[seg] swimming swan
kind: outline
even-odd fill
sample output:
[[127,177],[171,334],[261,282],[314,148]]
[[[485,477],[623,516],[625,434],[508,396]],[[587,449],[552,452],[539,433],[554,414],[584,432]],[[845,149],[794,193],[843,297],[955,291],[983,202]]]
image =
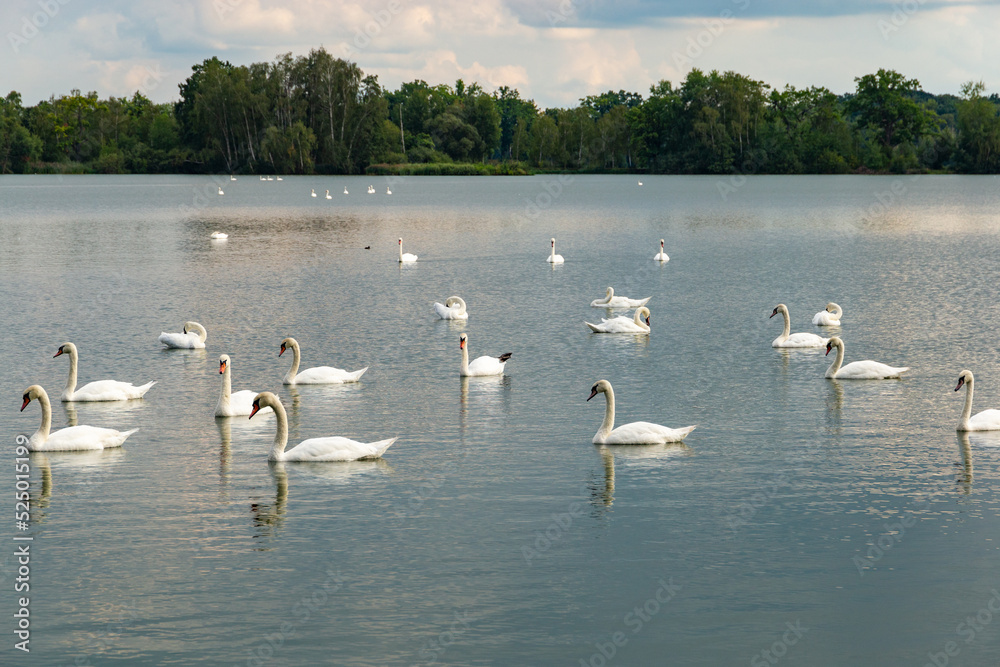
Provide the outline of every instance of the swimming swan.
[[893,367],[872,360],[856,361],[841,367],[844,356],[844,342],[837,336],[830,338],[826,346],[828,355],[832,348],[837,347],[837,354],[835,360],[825,373],[825,377],[831,379],[880,379],[899,378],[901,374],[909,369],[909,367]]
[[819,326],[840,326],[840,320],[843,314],[841,307],[837,303],[830,302],[823,311],[818,312],[812,320],[812,324]]
[[612,386],[607,380],[601,380],[593,385],[588,401],[600,392],[606,393],[606,409],[605,416],[600,428],[592,440],[593,444],[612,445],[648,445],[681,442],[689,433],[695,429],[696,425],[675,429],[648,422],[633,422],[614,428],[615,416],[615,400]]
[[399,262],[401,263],[416,262],[418,258],[417,255],[402,252],[402,239],[400,238],[398,239],[399,253]]
[[[611,319],[603,318],[600,324],[585,323],[593,332],[600,333],[650,333],[650,310],[643,306],[636,310],[632,319],[625,316],[619,316]],[[645,320],[643,323],[643,315],[645,315]]]
[[564,259],[563,256],[556,254],[554,248],[555,242],[555,238],[550,238],[551,249],[550,256],[546,259],[550,263],[564,263]]
[[637,308],[645,305],[652,298],[638,299],[633,299],[622,296],[615,296],[613,287],[609,286],[606,290],[606,298],[593,300],[590,305],[593,307],[614,308]]
[[656,261],[665,262],[669,261],[669,257],[664,250],[664,239],[660,239],[660,251],[652,258]]
[[207,338],[207,332],[203,326],[196,322],[189,321],[184,324],[183,333],[161,333],[158,340],[168,348],[185,349],[200,349],[205,348],[205,341]]
[[329,437],[313,438],[305,440],[286,452],[285,448],[288,440],[288,426],[286,412],[277,396],[270,392],[262,392],[256,396],[252,403],[251,418],[265,407],[273,407],[277,420],[277,431],[268,457],[268,461],[294,461],[317,462],[350,461],[379,458],[396,441],[397,437],[370,443],[365,443],[342,437]]
[[40,385],[31,385],[23,392],[22,412],[33,398],[41,404],[42,416],[41,425],[28,441],[27,448],[31,451],[54,451],[99,450],[121,446],[128,437],[139,429],[122,432],[112,429],[82,425],[69,427],[50,433],[51,423],[51,406],[47,393]]
[[783,333],[771,343],[773,348],[808,348],[821,347],[827,344],[829,339],[821,337],[815,334],[805,332],[801,333],[790,334],[790,319],[787,307],[783,304],[778,304],[774,309],[769,318],[773,317],[780,312],[783,315],[784,323]]
[[298,369],[300,364],[300,348],[298,342],[290,337],[283,340],[280,346],[279,357],[288,349],[291,348],[293,355],[292,365],[283,380],[283,384],[287,385],[306,384],[336,384],[357,382],[366,371],[368,367],[352,372],[327,366],[309,368],[299,373]]
[[964,369],[961,373],[954,391],[958,391],[965,384],[967,388],[965,404],[957,430],[961,432],[974,431],[985,431],[1000,430],[1000,410],[990,409],[982,411],[970,417],[971,413],[974,391],[974,377],[972,372]]
[[220,363],[219,373],[223,376],[221,395],[214,413],[216,417],[227,417],[249,415],[252,410],[252,403],[258,392],[250,390],[243,390],[233,393],[231,389],[231,358],[224,353],[219,359]]
[[466,304],[462,298],[457,296],[451,296],[446,301],[444,305],[438,302],[434,302],[434,309],[439,319],[447,319],[468,320],[468,315],[466,308]]
[[503,374],[506,362],[511,358],[512,353],[504,353],[498,357],[484,356],[477,357],[470,364],[467,343],[467,334],[463,333],[460,336],[461,362],[460,375],[464,377],[487,376],[493,376]]
[[94,402],[99,401],[118,401],[143,398],[144,394],[157,382],[152,381],[136,388],[132,383],[112,380],[106,380],[91,382],[77,389],[78,365],[78,351],[74,343],[68,342],[60,346],[54,356],[68,355],[70,360],[70,368],[68,381],[60,399],[65,402],[80,401]]

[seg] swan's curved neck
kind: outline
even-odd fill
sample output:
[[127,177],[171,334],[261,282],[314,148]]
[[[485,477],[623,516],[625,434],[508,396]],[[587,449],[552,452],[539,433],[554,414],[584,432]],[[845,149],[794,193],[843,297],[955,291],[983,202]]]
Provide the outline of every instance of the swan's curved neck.
[[839,305],[835,305],[834,311],[830,314],[833,318],[838,320],[842,318],[843,313],[842,309]]
[[207,338],[207,332],[205,328],[199,324],[193,323],[189,328],[195,332],[198,336],[200,342],[204,343]]
[[267,404],[273,409],[276,416],[277,425],[276,432],[272,447],[268,458],[272,461],[278,461],[283,460],[284,452],[288,439],[288,431],[287,414],[282,404],[278,401],[274,401]]
[[960,426],[964,427],[968,425],[969,420],[971,416],[974,391],[974,379],[970,379],[965,383],[967,389],[965,403],[961,417]]
[[290,345],[292,351],[293,359],[291,367],[285,377],[285,382],[291,382],[295,377],[297,375],[300,364],[300,350],[298,344]]
[[841,368],[844,357],[844,350],[843,343],[835,346],[837,351],[835,359],[826,372],[826,378],[834,378]]
[[[782,339],[787,339],[790,335],[790,317],[787,309],[783,308],[780,311],[782,315],[784,323],[783,328]],[[838,366],[839,369],[839,363]]]
[[554,258],[555,256],[554,242],[551,243],[551,248],[550,257]]
[[640,307],[635,311],[634,318],[634,323],[641,328],[649,332],[649,327],[643,319],[643,314],[648,313],[648,309],[644,307]]
[[70,370],[64,394],[64,397],[71,397],[75,391],[78,380],[78,351],[74,348],[70,348],[69,354],[70,362]]
[[49,437],[51,426],[52,413],[50,400],[44,393],[37,397],[41,407],[42,417],[40,426],[35,434],[43,441]]
[[398,243],[399,251],[399,259],[402,260],[403,254],[402,250],[402,246],[401,241]]
[[613,389],[609,387],[605,390],[606,402],[606,410],[604,419],[598,432],[598,434],[602,439],[607,437],[614,428],[615,416],[615,399]]

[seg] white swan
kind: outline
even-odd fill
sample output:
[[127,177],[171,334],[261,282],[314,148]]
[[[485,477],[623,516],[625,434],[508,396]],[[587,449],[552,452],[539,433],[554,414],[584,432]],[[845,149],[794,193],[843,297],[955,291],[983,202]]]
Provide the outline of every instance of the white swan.
[[417,255],[402,252],[402,239],[400,238],[398,239],[399,253],[399,262],[401,263],[416,262],[418,258]]
[[315,198],[316,196],[317,198],[317,194],[315,193],[315,189],[311,189],[311,197]]
[[268,181],[272,181],[274,180],[272,176],[267,176],[266,180]]
[[612,386],[607,380],[601,380],[593,385],[588,401],[601,392],[605,393],[606,399],[606,409],[605,416],[600,428],[592,440],[593,444],[612,445],[651,445],[682,441],[689,433],[695,429],[696,425],[675,429],[648,422],[633,422],[614,428],[615,416],[615,400]]
[[224,240],[228,238],[228,234],[219,231],[215,231],[210,234],[210,238],[217,240]]
[[132,383],[112,380],[106,380],[91,382],[78,389],[76,388],[78,373],[78,351],[74,343],[68,342],[60,346],[54,356],[68,355],[70,360],[70,367],[69,376],[61,400],[66,402],[81,401],[91,402],[102,401],[119,401],[141,398],[157,381],[152,381],[136,388]]
[[230,176],[230,181],[235,181],[237,180],[234,174]]
[[554,249],[555,243],[555,238],[550,238],[551,249],[550,256],[546,259],[550,263],[564,263],[564,258],[560,255],[556,254]]
[[843,314],[841,307],[837,303],[830,302],[823,311],[818,312],[812,320],[812,324],[819,326],[840,326],[840,320]]
[[656,261],[665,262],[669,261],[669,256],[665,253],[664,248],[664,239],[660,239],[660,251],[652,258]]
[[780,312],[783,316],[784,322],[783,333],[771,343],[773,348],[809,348],[822,347],[827,344],[829,339],[821,337],[815,334],[805,332],[801,333],[790,334],[790,319],[787,307],[783,304],[778,304],[773,310],[769,318],[773,317]]
[[162,332],[159,337],[158,341],[168,348],[189,349],[200,349],[205,348],[205,341],[207,338],[207,332],[203,326],[196,322],[189,321],[184,324],[183,333],[170,333]]
[[506,362],[511,358],[512,353],[504,353],[498,357],[484,356],[477,357],[470,364],[467,343],[467,334],[463,333],[460,336],[461,362],[460,375],[464,377],[489,376],[499,375],[503,374]]
[[218,188],[218,195],[222,196],[224,193],[224,192],[220,185]]
[[262,392],[256,396],[252,403],[251,418],[265,407],[273,407],[277,420],[277,431],[267,460],[274,461],[350,461],[379,458],[396,441],[397,437],[370,443],[365,443],[342,437],[331,437],[313,438],[305,440],[286,452],[288,433],[287,415],[278,397],[270,392]]
[[357,382],[366,371],[368,367],[352,372],[327,366],[309,368],[299,373],[298,369],[300,364],[300,348],[298,342],[290,337],[283,340],[280,347],[279,357],[288,349],[291,348],[293,355],[292,365],[283,380],[283,384],[287,385],[306,384],[336,384]]
[[[603,318],[600,324],[585,323],[594,333],[637,333],[641,334],[650,332],[650,311],[644,305],[636,310],[632,319],[625,316],[619,316],[611,319]],[[643,322],[643,315],[645,315],[645,319]]]
[[644,185],[643,184],[643,183],[640,179],[638,182],[639,187],[640,186]]
[[373,185],[370,184],[368,187],[368,193],[370,194],[374,194],[376,191]]
[[333,199],[328,188],[326,191],[325,198],[329,200],[329,199]]
[[449,319],[468,320],[468,315],[466,308],[466,304],[462,298],[457,296],[451,296],[446,301],[444,305],[438,302],[434,302],[434,309],[439,319]]
[[386,193],[387,195],[391,195],[392,194],[391,190],[387,185]]
[[960,390],[964,383],[967,388],[965,403],[957,431],[987,431],[1000,430],[1000,410],[990,409],[982,411],[970,417],[971,413],[974,391],[974,377],[972,372],[968,370],[962,370],[955,391]]
[[252,410],[252,403],[258,392],[250,390],[243,390],[233,393],[231,389],[231,360],[228,355],[224,354],[219,358],[220,364],[219,372],[223,377],[221,395],[214,414],[218,417],[227,417],[249,415]]
[[32,385],[23,392],[22,412],[32,399],[37,399],[41,405],[42,417],[40,427],[29,439],[27,446],[30,451],[52,451],[97,450],[121,446],[128,437],[139,429],[123,432],[112,429],[82,425],[69,427],[50,433],[51,425],[51,406],[47,393],[40,385]]
[[835,360],[826,371],[825,377],[831,379],[880,379],[899,378],[901,374],[909,369],[909,367],[892,367],[882,363],[870,360],[856,361],[841,367],[844,356],[844,343],[839,337],[833,336],[826,345],[828,355],[832,348],[837,347],[837,354]]
[[652,298],[638,299],[632,299],[627,297],[614,295],[614,288],[609,286],[606,290],[606,296],[602,299],[595,299],[590,305],[593,307],[599,307],[612,309],[617,308],[637,308],[645,305]]
[[279,181],[283,181],[283,178],[280,176],[278,176],[276,180]]
[[345,186],[343,193],[344,194],[346,195],[349,194],[347,187]]

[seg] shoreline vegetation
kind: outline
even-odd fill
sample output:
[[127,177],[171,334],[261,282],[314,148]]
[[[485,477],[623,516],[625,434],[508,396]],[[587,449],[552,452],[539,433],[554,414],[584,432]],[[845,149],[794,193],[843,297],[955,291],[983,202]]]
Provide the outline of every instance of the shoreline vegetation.
[[645,94],[621,90],[582,97],[576,107],[542,109],[506,85],[489,94],[477,83],[431,84],[418,80],[401,84],[397,90],[383,89],[376,77],[320,48],[305,56],[279,55],[273,61],[237,66],[214,57],[193,66],[174,103],[155,104],[140,90],[131,97],[106,97],[74,90],[27,107],[16,90],[0,100],[0,174],[226,174],[525,175],[543,173],[718,174],[1000,174],[1000,96],[986,96],[984,82],[964,82],[959,95],[925,93],[917,80],[886,69],[855,78],[856,90],[839,95],[821,87],[779,89],[735,72],[690,70],[681,82],[660,81]]

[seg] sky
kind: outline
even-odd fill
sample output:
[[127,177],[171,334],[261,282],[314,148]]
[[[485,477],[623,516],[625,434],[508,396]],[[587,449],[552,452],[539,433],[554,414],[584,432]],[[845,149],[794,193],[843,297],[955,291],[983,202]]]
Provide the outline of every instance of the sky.
[[651,86],[664,79],[679,84],[691,69],[735,71],[775,87],[823,85],[838,94],[855,90],[854,78],[888,67],[919,81],[927,92],[958,94],[962,82],[983,80],[989,94],[1000,89],[1000,0],[623,0],[299,0],[4,0],[0,5],[0,25],[5,33],[0,49],[0,95],[17,89],[27,106],[78,89],[108,96],[130,96],[138,90],[156,102],[174,101],[192,66],[215,55],[236,65],[272,60],[280,54],[304,55],[318,46],[356,63],[389,90],[418,78],[432,85],[477,82],[488,92],[506,84],[543,107],[575,107],[582,97],[615,89],[647,94]]

